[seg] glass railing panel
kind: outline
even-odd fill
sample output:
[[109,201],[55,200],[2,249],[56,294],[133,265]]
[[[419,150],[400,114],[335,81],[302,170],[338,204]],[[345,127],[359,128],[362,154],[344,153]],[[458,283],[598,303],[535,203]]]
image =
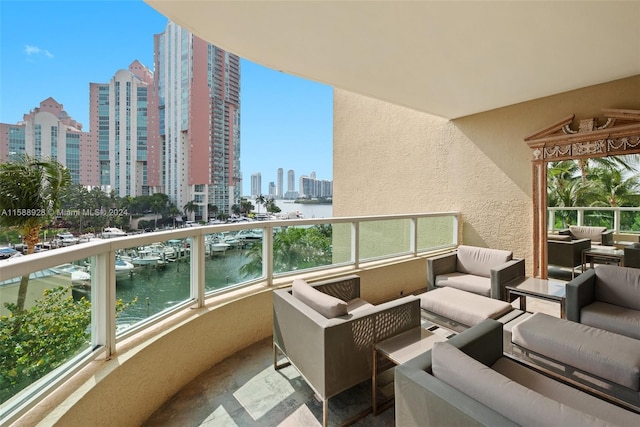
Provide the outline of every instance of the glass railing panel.
[[374,259],[392,256],[410,252],[411,232],[411,225],[409,219],[396,219],[392,220],[364,221],[360,223],[359,232],[360,261],[364,261]]
[[116,305],[119,309],[116,320],[118,332],[122,332],[142,321],[174,306],[181,304],[190,299],[190,265],[191,239],[173,239],[168,241],[156,242],[149,245],[127,248],[116,252]]
[[627,233],[640,233],[640,212],[635,210],[634,211],[620,210],[620,231]]
[[[559,230],[567,228],[571,225],[577,224],[578,216],[578,211],[574,209],[574,210],[567,209],[567,210],[562,209],[560,210],[555,210],[554,221],[553,227],[548,227],[552,230]],[[547,219],[549,222],[549,217]]]
[[278,227],[274,230],[273,245],[273,268],[274,274],[279,274],[333,265],[332,245],[333,241],[333,227],[329,224],[315,224],[317,225],[289,226]]
[[452,216],[440,216],[436,217],[426,217],[417,219],[417,248],[418,252],[422,252],[434,249],[439,247],[455,245],[457,241],[456,217]]
[[[19,392],[89,347],[91,342],[91,304],[85,296],[86,290],[91,288],[90,277],[85,266],[81,265],[64,264],[58,267],[40,270],[23,277],[17,277],[0,282],[0,403],[3,403]],[[27,292],[22,311],[17,308],[19,290],[22,285]]]
[[343,264],[352,263],[356,260],[352,260],[352,231],[353,227],[352,223],[336,223],[331,224],[332,230],[332,264]]
[[256,279],[262,276],[262,229],[255,229],[254,239],[246,239],[241,236],[250,236],[249,232],[241,233],[239,237],[237,232],[225,232],[205,235],[205,292],[212,292]]
[[584,226],[596,226],[605,227],[610,230],[614,228],[614,212],[606,210],[584,210]]

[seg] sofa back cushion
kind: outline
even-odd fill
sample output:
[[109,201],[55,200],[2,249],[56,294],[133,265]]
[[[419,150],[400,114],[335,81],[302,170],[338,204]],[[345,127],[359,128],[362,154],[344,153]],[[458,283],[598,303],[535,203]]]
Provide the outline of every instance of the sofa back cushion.
[[432,352],[432,372],[435,377],[520,425],[561,426],[604,426],[608,424],[603,421],[546,397],[539,393],[521,385],[472,358],[457,348],[446,342],[435,343]]
[[512,259],[512,252],[510,251],[471,246],[460,245],[457,249],[457,271],[460,272],[485,277],[490,277],[490,270]]
[[589,238],[593,243],[602,243],[602,233],[606,232],[606,227],[588,226],[569,226],[569,230],[572,238],[575,239]]
[[349,314],[348,313],[348,306],[346,302],[332,296],[319,291],[301,279],[294,279],[292,286],[292,292],[293,296],[327,318],[333,318]]
[[622,267],[610,265],[596,265],[595,270],[595,299],[604,302],[631,309],[640,310],[640,269],[627,267]]

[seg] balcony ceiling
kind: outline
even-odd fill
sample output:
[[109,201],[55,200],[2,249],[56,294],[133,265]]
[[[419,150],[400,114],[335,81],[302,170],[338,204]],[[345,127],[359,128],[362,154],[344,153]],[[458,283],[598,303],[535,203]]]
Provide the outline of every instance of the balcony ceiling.
[[249,60],[280,71],[428,113],[452,119],[579,88],[640,74],[640,1],[553,2],[549,1],[406,1],[234,1],[144,0],[168,18],[205,40]]

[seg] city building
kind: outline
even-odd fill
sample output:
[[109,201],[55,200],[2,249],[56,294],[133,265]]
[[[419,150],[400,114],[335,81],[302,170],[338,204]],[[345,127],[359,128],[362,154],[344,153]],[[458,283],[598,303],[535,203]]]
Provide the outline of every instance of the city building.
[[330,198],[333,196],[333,181],[325,180],[317,180],[315,172],[313,172],[308,176],[304,175],[299,178],[299,196],[305,198],[315,198],[319,197]]
[[283,188],[283,168],[278,168],[277,173],[277,182],[276,197],[278,198],[282,198],[284,193]]
[[[135,197],[149,194],[148,145],[158,146],[157,94],[154,89],[152,71],[135,59],[127,69],[118,70],[108,83],[90,83],[90,125],[92,140],[97,141],[99,166],[98,175],[91,180],[106,192],[114,190],[116,195],[121,197],[130,196]],[[151,153],[157,158],[157,149]]]
[[255,197],[261,194],[262,194],[261,179],[261,174],[259,173],[255,173],[251,175],[251,196]]
[[62,104],[50,97],[41,102],[39,106],[23,116],[23,120],[16,124],[0,124],[0,161],[4,162],[25,154],[37,158],[50,158],[59,162],[67,167],[75,184],[94,185],[98,184],[95,179],[98,175],[95,141],[90,134],[82,130],[82,125],[74,120],[64,109]]
[[284,196],[285,199],[294,199],[298,197],[298,192],[295,191],[295,171],[290,169],[287,173],[287,190]]
[[271,197],[275,198],[277,194],[277,188],[276,184],[272,181],[273,182],[269,182],[268,191],[268,195]]
[[239,57],[207,42],[172,22],[168,22],[165,32],[155,36],[154,42],[155,64],[155,81],[159,96],[159,125],[160,141],[158,145],[160,178],[156,190],[168,194],[170,200],[180,208],[192,200],[198,207],[195,218],[208,218],[208,206],[216,206],[219,213],[231,213],[231,207],[240,201],[240,61]]

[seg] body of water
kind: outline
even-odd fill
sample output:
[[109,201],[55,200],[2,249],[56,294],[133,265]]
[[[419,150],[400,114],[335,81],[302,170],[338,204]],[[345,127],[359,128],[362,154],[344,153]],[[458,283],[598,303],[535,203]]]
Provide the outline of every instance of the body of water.
[[307,204],[295,203],[289,200],[276,200],[276,205],[281,209],[282,213],[299,212],[307,219],[318,218],[327,218],[332,217],[332,204]]

